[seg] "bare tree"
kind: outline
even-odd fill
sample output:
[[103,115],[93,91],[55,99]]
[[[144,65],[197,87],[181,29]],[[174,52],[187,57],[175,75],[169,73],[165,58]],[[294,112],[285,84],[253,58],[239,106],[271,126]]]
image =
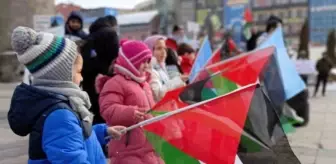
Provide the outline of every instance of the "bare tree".
[[336,62],[335,50],[336,42],[335,33],[335,29],[333,29],[329,32],[327,40],[327,53],[331,61],[335,64]]
[[[308,19],[306,19],[302,27],[300,34],[300,38],[299,49],[298,54],[305,54],[305,56],[301,56],[307,58],[309,59],[310,55],[309,50],[309,23]],[[300,53],[303,52],[305,53]]]

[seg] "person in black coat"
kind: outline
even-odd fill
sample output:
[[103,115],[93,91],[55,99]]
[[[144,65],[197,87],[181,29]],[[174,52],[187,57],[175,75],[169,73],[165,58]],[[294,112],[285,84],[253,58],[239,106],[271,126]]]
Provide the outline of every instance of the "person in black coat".
[[74,41],[86,39],[87,35],[83,30],[83,21],[82,17],[79,12],[75,11],[71,12],[66,22],[65,27],[65,37],[70,39]]
[[323,56],[320,60],[319,59],[316,65],[316,70],[318,71],[318,75],[317,77],[315,89],[314,95],[315,97],[319,89],[320,84],[322,81],[323,86],[322,91],[322,95],[325,96],[327,82],[328,80],[329,74],[332,68],[332,64],[328,57],[326,51],[325,53],[324,51]]
[[98,97],[99,96],[95,88],[95,83],[96,77],[100,74],[112,76],[110,68],[111,63],[115,60],[118,54],[119,46],[119,40],[117,32],[114,27],[117,26],[116,21],[114,24],[109,17],[103,17],[98,19],[91,25],[90,30],[90,34],[81,48],[81,53],[83,57],[84,61],[83,70],[82,69],[83,82],[82,86],[84,91],[86,91],[89,95],[92,106],[90,110],[94,115],[94,119],[93,124],[105,123],[105,120],[101,117],[99,108]]
[[251,51],[255,49],[256,47],[257,49],[257,40],[262,33],[263,32],[259,32],[254,28],[256,27],[252,27],[251,32],[252,36],[251,34],[251,38],[247,41],[246,47],[247,51]]

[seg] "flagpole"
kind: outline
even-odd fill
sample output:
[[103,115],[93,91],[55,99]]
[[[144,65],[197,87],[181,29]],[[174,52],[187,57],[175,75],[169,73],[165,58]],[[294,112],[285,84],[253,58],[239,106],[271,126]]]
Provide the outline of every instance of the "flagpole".
[[[257,82],[250,84],[240,88],[236,90],[220,96],[207,100],[203,101],[181,108],[178,109],[161,115],[156,117],[151,118],[147,120],[140,122],[137,124],[131,126],[119,132],[124,133],[125,133],[131,130],[144,126],[157,122],[169,117],[183,112],[196,107],[207,103],[215,100],[226,96],[240,91],[244,89],[249,88],[258,84]],[[111,137],[109,136],[105,138],[107,139],[111,139]]]

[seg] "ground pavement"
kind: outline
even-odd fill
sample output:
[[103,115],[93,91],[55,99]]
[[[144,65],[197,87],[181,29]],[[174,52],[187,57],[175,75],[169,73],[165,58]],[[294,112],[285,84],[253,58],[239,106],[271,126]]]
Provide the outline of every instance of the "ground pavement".
[[[334,98],[336,95],[336,84],[330,87],[327,97],[318,97],[310,100],[311,108],[311,119],[310,123],[307,127],[299,129],[294,133],[289,136],[293,149],[300,160],[302,164],[332,164],[336,163],[336,141],[335,143],[336,135],[336,102]],[[11,96],[15,85],[13,84],[0,84],[0,164],[22,164],[27,163],[27,138],[22,138],[15,135],[12,132],[9,128],[7,120],[7,114]]]

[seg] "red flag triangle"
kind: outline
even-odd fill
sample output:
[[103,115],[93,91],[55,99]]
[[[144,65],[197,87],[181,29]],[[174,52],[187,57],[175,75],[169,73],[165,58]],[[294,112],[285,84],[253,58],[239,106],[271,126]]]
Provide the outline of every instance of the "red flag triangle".
[[[172,116],[144,127],[144,129],[161,137],[170,144],[187,154],[197,159],[209,164],[230,163],[234,163],[242,131],[256,85],[251,86],[213,100],[205,104],[201,105],[189,110]],[[172,100],[161,106],[156,106],[155,111],[168,112],[187,105],[177,99],[170,99]]]

